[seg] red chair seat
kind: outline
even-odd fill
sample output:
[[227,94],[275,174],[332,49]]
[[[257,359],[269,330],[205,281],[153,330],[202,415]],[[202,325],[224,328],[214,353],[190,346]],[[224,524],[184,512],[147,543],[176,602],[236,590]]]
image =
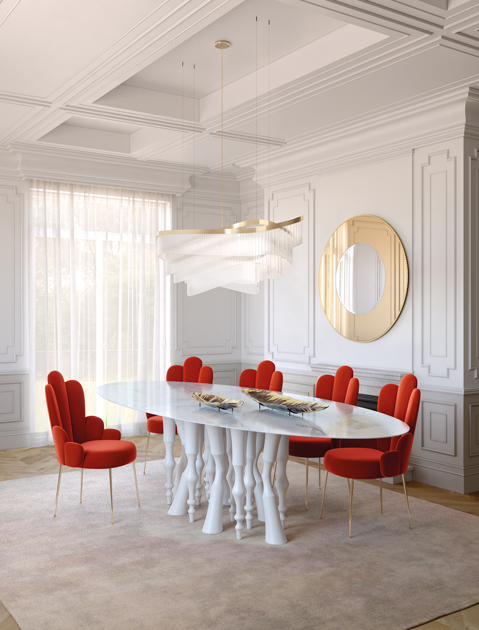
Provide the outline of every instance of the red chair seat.
[[163,420],[162,416],[152,416],[147,419],[147,431],[153,433],[163,434]]
[[375,449],[365,448],[341,448],[328,451],[324,457],[324,465],[327,471],[342,477],[356,479],[369,479],[382,478],[380,463],[382,452]]
[[105,440],[92,441],[82,444],[84,451],[84,455],[83,468],[90,469],[101,469],[118,467],[129,464],[135,461],[137,452],[135,444],[129,441]]
[[[152,416],[149,414],[147,414],[147,432],[152,433],[159,434],[163,434],[163,416]],[[175,434],[177,434],[177,430],[175,425]]]
[[331,449],[331,439],[327,438],[319,438],[296,436],[290,436],[289,441],[289,455],[304,458],[309,458],[324,457],[327,452]]

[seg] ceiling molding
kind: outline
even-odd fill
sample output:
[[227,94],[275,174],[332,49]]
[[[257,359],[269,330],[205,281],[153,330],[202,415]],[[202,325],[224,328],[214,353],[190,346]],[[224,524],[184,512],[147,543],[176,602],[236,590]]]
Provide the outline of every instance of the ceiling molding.
[[[259,173],[264,172],[269,168],[267,162],[269,158],[271,165],[276,161],[297,160],[302,153],[308,154],[308,159],[311,159],[310,151],[328,144],[329,146],[361,136],[366,145],[377,142],[377,138],[388,133],[388,127],[400,127],[403,120],[403,126],[396,132],[397,138],[389,136],[388,140],[393,148],[398,140],[403,140],[405,129],[414,127],[416,118],[424,116],[427,118],[426,124],[421,123],[418,134],[410,138],[413,143],[421,139],[421,143],[431,135],[436,135],[441,125],[440,133],[448,133],[451,128],[456,135],[458,125],[465,125],[465,106],[467,100],[475,101],[479,99],[479,90],[469,87],[469,81],[463,81],[448,89],[436,90],[424,96],[408,99],[399,105],[383,108],[351,120],[345,121],[291,140],[280,152],[276,150],[269,155],[264,150],[258,154]],[[256,166],[256,155],[252,152],[237,161],[237,165],[246,168]],[[436,111],[445,113],[446,120],[441,119],[441,115],[432,115]],[[366,133],[370,134],[369,142],[364,137]],[[260,175],[259,179],[263,181],[264,177]],[[447,113],[447,107],[452,108]]]
[[24,106],[33,107],[42,107],[47,108],[51,106],[52,102],[47,100],[40,97],[31,96],[0,91],[0,102],[16,104]]
[[210,136],[229,139],[237,141],[255,144],[280,147],[286,145],[287,141],[283,139],[244,133],[231,131],[218,131],[214,132],[209,132]]
[[133,111],[98,105],[93,105],[70,105],[60,108],[63,111],[68,113],[72,116],[77,116],[96,119],[100,119],[128,124],[135,124],[140,126],[167,129],[187,133],[202,133],[206,128],[197,123],[191,122],[180,118],[176,119],[153,115],[144,114]]

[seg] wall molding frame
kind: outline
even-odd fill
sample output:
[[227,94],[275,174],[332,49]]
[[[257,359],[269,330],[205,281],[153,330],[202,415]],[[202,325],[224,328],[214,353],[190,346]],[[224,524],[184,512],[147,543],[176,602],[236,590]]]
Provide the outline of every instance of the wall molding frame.
[[23,195],[18,193],[16,187],[4,185],[0,185],[0,261],[2,272],[0,283],[0,289],[3,302],[2,311],[0,315],[0,363],[15,363],[18,356],[23,355],[23,334],[24,310],[23,297],[24,293],[23,226]]
[[478,148],[474,148],[472,155],[466,151],[465,160],[465,220],[467,228],[466,273],[467,283],[466,288],[465,303],[467,322],[467,350],[468,368],[473,374],[474,380],[479,378],[479,294],[478,285],[479,279],[478,275],[479,253],[479,219],[478,215],[479,203],[479,173]]
[[[421,450],[448,455],[456,457],[456,427],[457,407],[456,403],[449,403],[432,400],[423,399],[421,402]],[[443,426],[434,426],[439,424],[440,418],[444,418]],[[441,448],[441,444],[445,445]]]
[[[314,285],[316,269],[314,245],[315,221],[315,191],[311,184],[301,184],[273,192],[270,198],[268,215],[271,220],[277,222],[303,214],[303,243],[293,251],[293,269],[283,271],[282,279],[269,282],[268,304],[267,315],[269,324],[268,353],[273,361],[309,364],[315,352],[315,292],[311,289]],[[291,344],[288,339],[288,347],[285,346],[286,336],[290,338],[293,328],[296,332],[297,339]],[[286,209],[282,208],[284,203]]]
[[479,456],[479,402],[468,404],[468,454],[470,458]]

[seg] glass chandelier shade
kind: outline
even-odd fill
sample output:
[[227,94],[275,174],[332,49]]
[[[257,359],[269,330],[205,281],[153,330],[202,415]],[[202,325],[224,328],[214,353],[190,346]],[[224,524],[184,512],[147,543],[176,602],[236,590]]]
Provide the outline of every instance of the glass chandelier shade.
[[178,230],[160,231],[157,235],[159,256],[165,263],[166,274],[171,274],[175,283],[182,282],[187,283],[187,295],[192,296],[219,287],[256,295],[259,291],[259,283],[266,279],[279,279],[283,269],[293,266],[293,248],[302,243],[302,216],[280,223],[260,219],[242,222],[225,228],[206,230]]

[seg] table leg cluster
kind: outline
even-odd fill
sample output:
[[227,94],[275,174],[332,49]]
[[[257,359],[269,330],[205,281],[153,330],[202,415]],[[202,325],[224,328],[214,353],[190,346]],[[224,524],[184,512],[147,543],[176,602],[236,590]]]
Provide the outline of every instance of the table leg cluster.
[[[175,516],[189,515],[190,522],[194,522],[196,509],[201,503],[202,475],[205,468],[205,486],[208,508],[202,531],[207,534],[216,534],[223,531],[223,506],[229,506],[230,520],[236,522],[235,528],[237,539],[242,540],[245,523],[247,531],[252,528],[253,514],[255,505],[258,520],[265,523],[265,540],[270,544],[279,545],[287,542],[284,531],[286,507],[285,499],[289,484],[286,473],[289,436],[284,436],[210,426],[181,421],[176,422],[182,447],[180,459],[176,468],[176,477],[173,485],[173,472],[175,465],[173,450],[175,421],[164,417],[165,465],[167,480],[165,485],[167,502],[171,506],[167,514]],[[273,487],[272,478],[272,466],[277,461],[277,476]],[[259,473],[258,460],[263,450],[263,473]]]

